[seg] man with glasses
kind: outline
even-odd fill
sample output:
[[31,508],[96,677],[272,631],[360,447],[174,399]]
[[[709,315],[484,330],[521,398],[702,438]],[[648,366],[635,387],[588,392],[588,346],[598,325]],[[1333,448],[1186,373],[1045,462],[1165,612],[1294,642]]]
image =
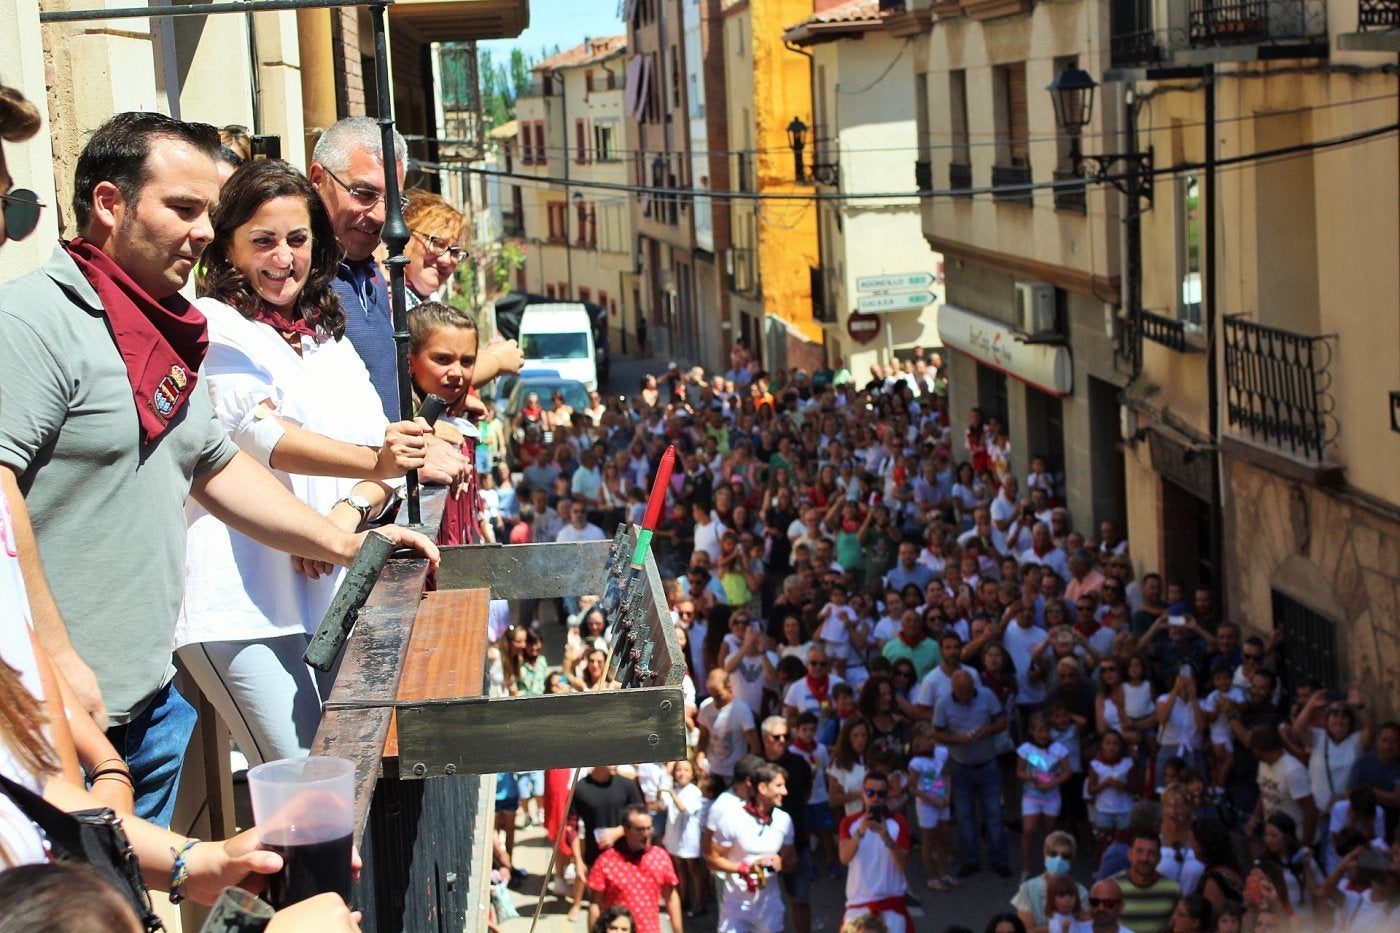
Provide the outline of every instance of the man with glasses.
[[[381,130],[376,120],[368,117],[348,117],[332,125],[321,136],[313,150],[308,176],[326,207],[344,256],[331,283],[345,311],[345,334],[360,357],[381,400],[385,416],[392,421],[399,418],[397,349],[393,337],[392,311],[386,281],[378,271],[374,256],[387,215],[386,182]],[[418,472],[423,481],[451,485],[463,482],[468,464],[459,450],[445,442],[429,442],[427,464]],[[404,138],[394,131],[396,189],[402,189],[407,152]],[[407,206],[407,199],[400,198],[400,207]]]
[[811,926],[811,892],[816,873],[811,856],[806,816],[813,785],[813,772],[807,760],[788,746],[792,733],[786,719],[780,716],[770,716],[763,721],[760,728],[763,756],[766,762],[778,765],[786,774],[787,794],[781,806],[793,822],[797,858],[795,871],[781,876],[795,933],[809,933]]
[[[1121,887],[1112,880],[1104,880],[1095,884],[1090,891],[1087,903],[1090,914],[1090,921],[1082,933],[1135,933],[1121,924],[1119,919],[1123,912],[1123,901]],[[1076,931],[1080,931],[1083,926],[1076,926]]]
[[820,717],[819,735],[825,731],[827,723],[835,713],[831,693],[833,686],[845,682],[840,676],[831,672],[832,662],[825,645],[815,640],[809,648],[807,663],[808,675],[795,681],[788,688],[783,700],[783,713],[790,725],[795,725],[798,715],[804,712],[812,712]]
[[890,933],[913,933],[914,927],[906,903],[907,885],[905,871],[911,849],[911,833],[907,820],[900,814],[891,812],[888,804],[889,778],[883,771],[871,771],[864,777],[860,812],[845,817],[840,824],[838,850],[841,863],[848,867],[843,925],[860,917],[873,916],[881,919]]
[[628,908],[634,919],[634,933],[661,933],[660,916],[656,909],[658,903],[663,901],[672,932],[679,933],[684,929],[678,887],[679,881],[670,858],[665,850],[653,844],[653,817],[644,804],[634,804],[627,807],[622,816],[622,836],[616,844],[601,853],[588,874],[587,882],[591,895],[587,921],[592,929],[604,910],[620,904]]

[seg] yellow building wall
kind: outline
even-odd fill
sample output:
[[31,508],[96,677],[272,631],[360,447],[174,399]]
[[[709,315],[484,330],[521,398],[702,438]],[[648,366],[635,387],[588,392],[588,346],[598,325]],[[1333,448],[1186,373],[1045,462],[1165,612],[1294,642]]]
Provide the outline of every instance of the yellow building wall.
[[[812,187],[796,185],[786,128],[795,115],[809,125],[813,125],[809,58],[785,48],[782,38],[784,29],[812,14],[810,0],[759,0],[739,15],[749,20],[745,34],[751,38],[752,84],[750,97],[737,96],[731,88],[729,100],[751,100],[757,183],[760,193],[810,192]],[[817,263],[817,214],[814,201],[759,201],[757,261],[762,284],[764,313],[783,319],[809,341],[822,342],[822,329],[813,321],[809,269]]]

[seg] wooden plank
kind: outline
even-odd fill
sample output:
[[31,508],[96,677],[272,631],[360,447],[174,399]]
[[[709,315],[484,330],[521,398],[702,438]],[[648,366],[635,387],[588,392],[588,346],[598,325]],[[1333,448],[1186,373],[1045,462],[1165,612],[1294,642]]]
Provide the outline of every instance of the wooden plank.
[[358,845],[363,837],[371,803],[380,774],[380,755],[389,727],[391,709],[385,707],[357,709],[327,709],[323,713],[321,726],[312,744],[312,754],[347,758],[356,764],[355,820],[355,841]]
[[400,765],[403,778],[466,773],[485,773],[672,760],[686,755],[682,690],[677,687],[654,687],[546,696],[428,702],[401,705],[398,710]]
[[[489,592],[484,589],[434,591],[426,594],[419,605],[404,661],[396,698],[399,703],[482,696],[485,686],[485,656],[487,645],[487,617]],[[398,755],[397,729],[392,723],[384,746],[383,757],[392,758]]]
[[604,585],[611,540],[594,542],[546,543],[522,545],[477,545],[442,548],[442,561],[437,577],[439,589],[489,588],[493,599],[529,599],[582,595],[599,592]]

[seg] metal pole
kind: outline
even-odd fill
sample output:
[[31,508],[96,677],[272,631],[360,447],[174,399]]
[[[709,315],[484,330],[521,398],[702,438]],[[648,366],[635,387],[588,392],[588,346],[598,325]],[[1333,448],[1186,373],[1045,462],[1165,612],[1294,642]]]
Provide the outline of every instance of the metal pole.
[[[387,37],[386,14],[387,3],[376,3],[371,7],[376,61],[377,118],[382,134],[383,162],[385,169],[385,195],[386,215],[381,237],[388,248],[389,256],[385,263],[389,274],[389,290],[397,355],[399,414],[402,421],[413,418],[413,391],[408,369],[408,334],[404,273],[409,261],[403,252],[410,234],[403,217],[397,168]],[[410,525],[421,524],[418,475],[416,470],[407,473],[405,494]]]
[[1210,555],[1214,578],[1211,582],[1221,608],[1220,618],[1226,618],[1227,590],[1224,585],[1223,515],[1223,500],[1220,446],[1220,395],[1218,367],[1217,298],[1218,280],[1216,231],[1218,186],[1217,169],[1216,85],[1214,67],[1207,65],[1205,69],[1204,91],[1206,95],[1204,115],[1205,148],[1204,159],[1205,182],[1204,189],[1205,201],[1202,233],[1204,242],[1202,263],[1207,356],[1208,418],[1211,449],[1209,455],[1211,490],[1209,517]]

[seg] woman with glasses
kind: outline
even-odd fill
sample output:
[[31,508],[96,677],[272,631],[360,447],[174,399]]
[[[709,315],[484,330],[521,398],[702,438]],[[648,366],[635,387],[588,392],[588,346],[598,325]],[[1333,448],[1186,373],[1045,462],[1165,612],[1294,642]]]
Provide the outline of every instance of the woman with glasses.
[[410,231],[409,241],[404,247],[404,255],[409,261],[404,273],[411,306],[423,301],[445,298],[446,288],[467,251],[459,244],[465,229],[465,217],[438,195],[428,191],[416,189],[407,192],[407,205],[404,210],[404,220]]
[[[1053,906],[1048,903],[1047,891],[1052,877],[1070,874],[1072,863],[1076,855],[1077,845],[1072,834],[1062,831],[1053,831],[1046,836],[1043,848],[1045,871],[1041,874],[1023,881],[1010,903],[1029,933],[1047,933],[1049,918],[1054,911]],[[1089,891],[1076,881],[1081,905],[1088,903]]]

